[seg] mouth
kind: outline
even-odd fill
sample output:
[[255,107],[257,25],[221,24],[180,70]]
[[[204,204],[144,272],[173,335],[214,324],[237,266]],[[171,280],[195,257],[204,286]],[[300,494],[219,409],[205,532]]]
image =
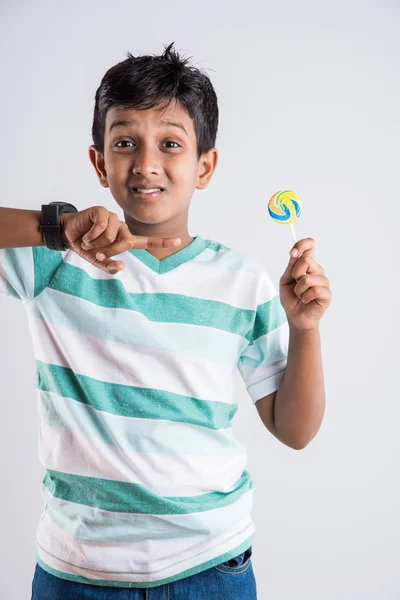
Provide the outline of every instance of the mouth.
[[161,188],[158,189],[153,191],[153,189],[150,191],[145,192],[140,188],[130,188],[131,191],[134,197],[138,199],[148,201],[146,200],[151,200],[159,198],[165,191],[165,189]]

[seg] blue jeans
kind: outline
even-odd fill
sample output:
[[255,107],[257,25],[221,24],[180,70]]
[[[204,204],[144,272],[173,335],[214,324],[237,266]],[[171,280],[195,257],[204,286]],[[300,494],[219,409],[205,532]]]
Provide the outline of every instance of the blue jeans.
[[53,576],[36,564],[32,587],[32,600],[203,600],[257,600],[256,583],[251,560],[252,546],[244,552],[226,562],[196,574],[174,582],[163,585],[147,588],[118,588],[78,583]]

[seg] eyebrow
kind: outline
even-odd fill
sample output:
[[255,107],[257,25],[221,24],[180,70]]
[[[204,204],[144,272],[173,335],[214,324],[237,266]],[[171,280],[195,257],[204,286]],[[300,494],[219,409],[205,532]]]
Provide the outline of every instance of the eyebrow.
[[[109,134],[110,133],[112,129],[118,126],[128,126],[135,123],[139,122],[133,119],[131,120],[117,120],[111,123],[109,130]],[[187,132],[183,124],[179,122],[171,121],[167,121],[163,120],[165,121],[160,121],[160,125],[173,127],[177,127],[183,130],[187,136],[188,137],[189,137]]]

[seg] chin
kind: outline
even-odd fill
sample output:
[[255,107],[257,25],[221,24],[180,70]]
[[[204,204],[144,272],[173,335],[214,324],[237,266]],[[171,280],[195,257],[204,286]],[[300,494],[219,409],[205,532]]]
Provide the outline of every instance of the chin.
[[161,211],[152,210],[150,209],[144,210],[138,209],[140,210],[135,210],[125,211],[126,214],[134,220],[140,223],[151,225],[161,224],[166,222],[171,219],[171,215],[166,214]]

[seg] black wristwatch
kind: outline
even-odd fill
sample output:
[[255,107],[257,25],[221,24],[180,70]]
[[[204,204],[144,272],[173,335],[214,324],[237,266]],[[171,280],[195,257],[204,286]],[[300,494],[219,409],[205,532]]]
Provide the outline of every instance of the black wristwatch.
[[67,250],[62,239],[61,218],[61,214],[65,212],[78,212],[77,208],[71,204],[63,202],[52,202],[46,205],[41,205],[41,223],[40,227],[45,245],[51,250],[62,251]]

